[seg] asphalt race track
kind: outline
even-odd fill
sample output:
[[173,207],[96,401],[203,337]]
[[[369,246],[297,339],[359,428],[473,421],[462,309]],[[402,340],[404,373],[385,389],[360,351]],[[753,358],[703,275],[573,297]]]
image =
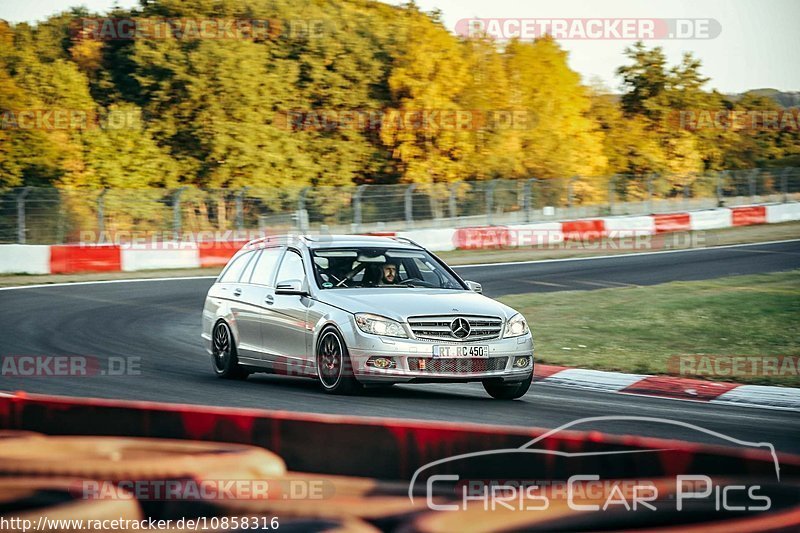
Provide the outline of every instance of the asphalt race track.
[[[312,380],[259,374],[242,383],[220,380],[213,375],[199,336],[200,312],[211,278],[86,284],[0,290],[2,355],[79,355],[103,358],[137,357],[141,362],[140,375],[73,377],[0,377],[0,390],[93,397],[130,399],[354,415],[457,421],[553,428],[579,418],[612,414],[666,418],[690,423],[742,440],[773,443],[779,451],[800,453],[800,417],[797,412],[717,405],[569,389],[537,383],[521,401],[501,402],[490,399],[479,384],[418,385],[368,390],[361,396],[341,397],[323,395]],[[555,261],[509,265],[461,267],[457,269],[466,278],[482,283],[488,296],[520,292],[599,288],[604,286],[645,285],[674,280],[706,279],[726,275],[747,274],[800,268],[800,241],[668,253],[659,253],[575,261]],[[729,443],[686,428],[658,423],[605,423],[573,428],[722,444]]]
[[800,239],[772,243],[704,248],[687,251],[667,251],[592,259],[544,261],[533,263],[509,263],[489,266],[455,267],[463,278],[481,282],[485,293],[494,296],[517,293],[571,290],[586,290],[624,286],[651,285],[674,281],[702,280],[726,276],[754,274],[800,268]]

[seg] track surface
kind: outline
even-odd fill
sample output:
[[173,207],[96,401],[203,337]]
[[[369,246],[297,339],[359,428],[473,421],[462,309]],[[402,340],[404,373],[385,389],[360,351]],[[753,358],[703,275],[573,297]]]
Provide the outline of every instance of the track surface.
[[638,285],[651,285],[674,281],[685,281],[709,279],[725,276],[755,274],[800,268],[800,240],[751,245],[744,245],[697,249],[688,251],[658,252],[591,259],[545,261],[528,263],[512,263],[455,268],[462,276],[482,283],[486,295],[497,296],[515,293],[594,289]]
[[[200,311],[211,279],[190,279],[72,285],[0,291],[0,338],[4,339],[0,355],[74,355],[141,358],[141,374],[124,376],[0,378],[0,390],[24,390],[37,393],[262,408],[295,411],[546,427],[552,428],[579,418],[613,414],[666,418],[691,423],[742,440],[773,443],[779,451],[800,453],[800,417],[797,412],[725,406],[568,389],[550,385],[535,385],[520,402],[500,402],[489,399],[479,384],[397,386],[387,390],[369,390],[359,397],[335,397],[322,394],[312,380],[257,374],[241,384],[214,378],[199,337]],[[640,255],[577,261],[560,261],[456,268],[463,276],[481,282],[489,296],[519,292],[579,289],[697,279],[800,268],[800,241],[674,253]],[[605,423],[572,428],[669,438],[726,445],[725,441],[681,427],[657,423]]]

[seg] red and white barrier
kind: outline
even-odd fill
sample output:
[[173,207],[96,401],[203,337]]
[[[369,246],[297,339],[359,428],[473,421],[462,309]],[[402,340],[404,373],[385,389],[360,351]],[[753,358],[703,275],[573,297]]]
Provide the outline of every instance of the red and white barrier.
[[507,226],[509,245],[513,247],[518,247],[550,245],[558,244],[564,241],[564,235],[561,222],[545,222],[520,225],[513,225]]
[[226,241],[224,242],[201,242],[198,246],[198,260],[199,266],[204,268],[209,267],[220,267],[225,265],[228,261],[247,241]]
[[656,232],[658,234],[672,232],[691,231],[691,218],[689,213],[672,213],[670,214],[657,214],[653,216]]
[[779,223],[800,220],[800,203],[789,203],[785,204],[776,204],[766,206],[766,223]]
[[635,237],[641,235],[654,235],[656,231],[655,219],[651,216],[622,216],[618,217],[612,217],[602,218],[607,235],[611,238],[624,238]]
[[[800,220],[800,202],[782,204],[742,206],[688,212],[635,216],[608,217],[502,226],[486,226],[459,228],[439,228],[377,233],[372,235],[407,237],[434,252],[460,250],[495,249],[556,245],[565,241],[595,241],[602,238],[623,239],[674,232],[701,231],[739,226],[795,221]],[[192,242],[128,245],[58,245],[48,246],[0,245],[0,273],[56,274],[60,273],[132,271],[160,269],[214,267],[223,266],[246,241]]]
[[401,232],[397,232],[395,236],[409,239],[432,251],[451,251],[456,249],[454,236],[457,230],[450,228],[445,229],[426,229]]
[[146,270],[188,268],[196,268],[200,266],[200,254],[196,243],[166,243],[157,245],[150,244],[125,246],[121,250],[121,270],[128,272]]
[[690,212],[690,225],[693,230],[707,230],[725,228],[733,226],[732,211],[726,208],[720,208],[718,209],[713,209],[700,211]]
[[767,223],[766,212],[766,206],[760,205],[755,206],[745,206],[732,208],[732,226],[758,225]]
[[484,226],[482,227],[469,227],[456,229],[453,238],[455,249],[466,250],[500,248],[509,246],[509,235],[508,228],[504,226]]
[[603,219],[589,219],[585,220],[575,220],[562,222],[562,230],[565,240],[595,240],[600,239],[606,236],[606,227]]
[[62,274],[84,272],[115,272],[121,270],[121,256],[120,245],[100,245],[94,246],[72,245],[58,245],[50,247],[50,268],[49,273],[56,274]]
[[50,274],[50,246],[44,245],[23,245],[11,244],[0,246],[0,273]]

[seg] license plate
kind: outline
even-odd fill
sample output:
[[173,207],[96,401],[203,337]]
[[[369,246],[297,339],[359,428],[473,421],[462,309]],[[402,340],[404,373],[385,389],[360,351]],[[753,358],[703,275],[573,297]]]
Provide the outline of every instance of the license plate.
[[468,357],[473,357],[484,358],[489,356],[489,346],[465,346],[443,345],[433,346],[433,358],[445,358]]

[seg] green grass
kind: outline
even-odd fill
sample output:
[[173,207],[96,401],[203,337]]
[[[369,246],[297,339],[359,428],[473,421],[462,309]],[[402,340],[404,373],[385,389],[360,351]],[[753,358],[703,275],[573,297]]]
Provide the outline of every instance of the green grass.
[[[499,299],[524,314],[532,327],[536,344],[537,360],[542,363],[647,374],[666,374],[669,357],[687,354],[730,355],[800,355],[800,270],[787,272],[723,278],[692,282],[674,282],[653,286],[535,294],[510,295]],[[800,386],[800,379],[795,376],[760,376],[727,378],[744,383]]]

